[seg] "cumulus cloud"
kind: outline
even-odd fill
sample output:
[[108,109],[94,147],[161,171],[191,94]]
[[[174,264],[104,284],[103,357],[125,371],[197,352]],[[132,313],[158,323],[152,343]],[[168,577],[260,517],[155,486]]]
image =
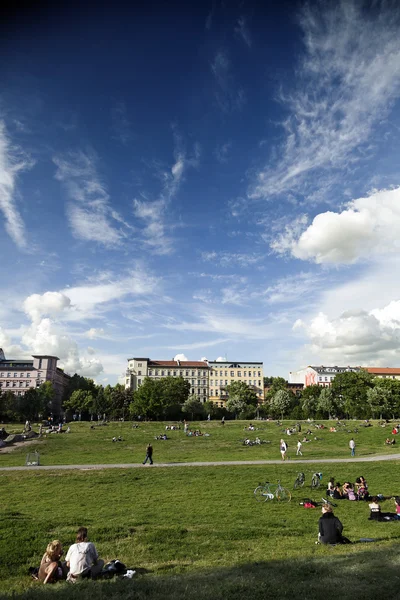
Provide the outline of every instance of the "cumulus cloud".
[[219,357],[214,360],[217,362],[226,362],[226,357]]
[[176,354],[174,358],[175,361],[188,361],[188,359],[185,354],[181,353],[180,354]]
[[353,200],[347,203],[341,212],[327,212],[318,214],[310,225],[298,236],[298,230],[294,230],[291,226],[287,226],[285,232],[270,244],[277,253],[283,254],[287,253],[298,259],[312,261],[316,263],[330,263],[334,264],[347,263],[353,263],[360,259],[367,259],[383,253],[398,252],[400,233],[400,187],[389,190],[376,190],[366,197]]
[[84,376],[94,377],[103,371],[103,366],[98,359],[81,356],[78,346],[74,340],[63,331],[61,327],[48,318],[44,318],[37,322],[33,322],[25,331],[22,336],[22,342],[28,348],[32,354],[47,354],[57,356],[61,359],[61,364],[67,372],[72,373],[76,372]]
[[398,2],[376,1],[372,10],[365,10],[365,3],[354,0],[341,0],[332,3],[326,2],[306,3],[301,11],[300,24],[303,32],[304,50],[297,72],[297,88],[289,93],[281,93],[280,100],[289,111],[289,115],[283,124],[284,140],[277,152],[278,160],[270,158],[265,168],[259,170],[249,190],[250,197],[269,198],[276,194],[287,193],[292,190],[307,194],[326,187],[328,170],[331,185],[339,175],[343,180],[343,170],[362,158],[364,149],[373,130],[381,124],[400,92],[400,45],[399,34],[400,12]]
[[311,355],[318,357],[319,362],[346,362],[353,365],[376,366],[397,365],[400,357],[400,300],[396,300],[381,308],[374,309],[370,311],[360,310],[347,311],[334,318],[330,318],[325,314],[321,312],[307,322],[300,319],[296,321],[293,327],[297,332],[303,331],[310,341],[310,345],[307,347]]
[[37,294],[33,294],[27,297],[24,302],[23,305],[25,313],[34,321],[45,315],[54,316],[58,315],[63,311],[71,306],[71,301],[69,297],[59,292],[46,292],[41,295]]

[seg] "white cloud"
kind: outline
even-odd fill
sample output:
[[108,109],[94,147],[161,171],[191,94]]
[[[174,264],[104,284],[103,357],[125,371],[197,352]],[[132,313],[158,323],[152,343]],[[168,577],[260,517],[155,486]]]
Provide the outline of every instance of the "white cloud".
[[351,310],[344,312],[339,317],[329,318],[322,311],[308,321],[298,319],[292,328],[298,332],[303,331],[310,341],[310,345],[306,347],[312,356],[318,357],[319,362],[326,363],[344,362],[355,365],[374,366],[382,366],[398,365],[400,357],[400,300],[390,302],[385,306],[368,311],[364,310]]
[[383,253],[398,252],[400,235],[400,187],[390,190],[383,190],[375,191],[365,198],[360,198],[347,203],[342,212],[336,213],[330,211],[317,215],[310,226],[298,237],[291,227],[286,226],[286,231],[270,245],[278,253],[290,253],[293,257],[318,263],[353,263],[360,259],[367,259]]
[[34,321],[35,321],[46,315],[53,316],[59,315],[63,311],[71,306],[71,301],[69,297],[62,293],[58,292],[46,292],[41,295],[37,294],[33,294],[27,297],[24,302],[23,305],[25,313]]
[[70,200],[67,209],[67,214],[73,234],[78,238],[87,241],[95,241],[107,247],[118,246],[126,235],[121,228],[116,228],[114,221],[124,225],[123,219],[110,206],[108,193],[104,184],[100,179],[97,173],[96,166],[97,159],[93,152],[85,153],[81,151],[61,157],[54,157],[53,161],[57,167],[55,178],[65,184]]
[[242,108],[246,100],[244,90],[236,84],[235,79],[233,75],[231,63],[226,52],[220,49],[216,54],[210,66],[217,85],[215,93],[216,102],[222,111],[227,113],[231,113]]
[[224,164],[228,162],[228,160],[229,156],[228,156],[232,146],[232,142],[227,142],[217,146],[214,151],[214,154],[216,158],[219,163]]
[[246,17],[242,16],[237,20],[237,24],[234,29],[235,33],[240,37],[249,48],[251,48],[252,44],[252,40],[250,32],[247,26],[247,22]]
[[3,214],[5,221],[5,228],[7,232],[16,245],[21,249],[26,249],[27,245],[27,236],[24,222],[18,209],[15,198],[16,188],[16,180],[18,171],[31,167],[33,163],[27,157],[17,156],[16,148],[12,148],[11,144],[7,135],[4,122],[0,120],[0,210]]
[[[136,217],[144,222],[144,226],[141,231],[144,242],[153,254],[163,255],[167,255],[173,252],[173,239],[168,233],[167,216],[169,211],[170,203],[177,194],[181,185],[184,180],[184,175],[189,167],[197,167],[199,162],[200,152],[199,146],[195,144],[192,155],[187,157],[181,137],[175,132],[174,137],[175,141],[174,162],[170,169],[166,170],[161,170],[158,175],[164,184],[158,199],[151,201],[144,199],[139,199],[135,198],[133,201],[133,212]],[[168,226],[172,229],[173,225]]]
[[128,144],[132,137],[131,125],[129,120],[126,106],[123,100],[115,103],[113,107],[111,112],[113,133],[113,137],[124,145]]
[[240,337],[243,339],[265,339],[271,336],[270,325],[263,319],[254,319],[242,318],[228,315],[226,311],[220,314],[216,312],[206,312],[198,316],[198,320],[186,321],[179,322],[171,318],[169,322],[162,325],[163,327],[177,331],[186,331],[207,332],[224,334],[231,339]]
[[[272,167],[270,159],[267,166],[259,171],[250,191],[252,197],[267,197],[297,189],[307,194],[326,182],[326,170],[330,169],[333,178],[333,169],[341,167],[340,176],[343,180],[343,170],[362,157],[357,151],[367,142],[375,126],[379,125],[388,113],[400,90],[400,53],[399,22],[400,12],[397,4],[377,1],[372,10],[366,10],[362,2],[343,0],[333,3],[318,3],[306,4],[302,11],[300,23],[303,30],[305,54],[297,74],[298,90],[280,98],[291,112],[284,124],[285,139],[280,151],[280,158]],[[312,181],[306,179],[311,172],[315,176]]]
[[[264,290],[260,293],[256,292],[252,296],[263,297],[268,304],[278,304],[294,302],[299,303],[301,298],[310,297],[314,297],[316,293],[320,291],[321,287],[325,280],[324,276],[319,273],[301,272],[300,273],[282,278]],[[329,281],[332,284],[333,275]]]
[[185,354],[181,353],[180,354],[176,354],[174,358],[175,361],[188,361],[188,359]]
[[104,329],[102,328],[90,328],[88,331],[84,332],[84,334],[83,335],[90,339],[95,339],[100,338],[104,336]]
[[226,362],[226,357],[219,357],[214,360],[217,362]]
[[72,373],[76,372],[82,375],[87,376],[94,377],[103,371],[103,367],[98,359],[81,356],[77,344],[56,324],[50,318],[46,318],[33,322],[25,331],[22,336],[22,342],[29,350],[33,354],[47,354],[57,356],[61,359],[61,364],[67,372]]
[[234,253],[210,251],[200,253],[202,260],[206,262],[211,262],[215,265],[223,267],[238,266],[244,268],[259,263],[264,260],[264,255],[255,253],[250,254],[242,253]]

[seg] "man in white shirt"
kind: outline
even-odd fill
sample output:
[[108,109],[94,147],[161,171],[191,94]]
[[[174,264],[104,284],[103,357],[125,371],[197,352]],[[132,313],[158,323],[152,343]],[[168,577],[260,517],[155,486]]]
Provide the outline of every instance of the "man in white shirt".
[[351,456],[355,456],[355,449],[356,445],[354,439],[352,438],[349,443],[349,447],[351,451]]
[[297,448],[296,455],[301,455],[302,457],[301,447],[302,449],[302,443],[299,439],[297,443]]
[[95,578],[101,571],[104,565],[104,561],[98,557],[98,554],[94,544],[88,541],[88,531],[86,527],[79,527],[76,538],[76,543],[70,546],[66,556],[67,567],[70,569],[67,579],[73,582],[80,576],[88,576]]

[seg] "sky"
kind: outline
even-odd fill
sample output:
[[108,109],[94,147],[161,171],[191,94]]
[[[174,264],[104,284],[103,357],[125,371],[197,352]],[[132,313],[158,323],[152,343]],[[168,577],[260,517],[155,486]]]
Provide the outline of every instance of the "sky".
[[0,345],[8,358],[24,358],[36,354],[56,355],[67,372],[87,376],[104,385],[122,381],[128,358],[263,361],[265,375],[284,376],[307,365],[400,366],[400,134],[400,6],[396,1],[274,2],[230,1],[122,3],[118,0],[101,7],[93,3],[37,3],[35,10],[21,4],[0,14]]

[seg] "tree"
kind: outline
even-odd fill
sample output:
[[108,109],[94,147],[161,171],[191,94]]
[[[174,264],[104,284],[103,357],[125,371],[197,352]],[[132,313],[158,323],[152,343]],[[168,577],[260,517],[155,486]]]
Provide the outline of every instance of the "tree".
[[386,379],[375,377],[373,381],[374,386],[380,390],[383,394],[385,399],[385,403],[380,414],[385,415],[386,418],[390,417],[394,419],[396,414],[398,415],[400,411],[400,381],[386,378]]
[[231,413],[235,415],[235,418],[246,409],[248,405],[247,405],[245,401],[243,400],[238,396],[232,396],[227,400],[226,405],[226,409]]
[[266,402],[271,402],[273,398],[277,391],[283,390],[287,390],[287,382],[284,378],[280,377],[273,377],[269,378],[266,378],[271,382],[268,384],[270,388],[267,393],[265,397]]
[[233,399],[234,398],[244,402],[245,405],[257,406],[258,400],[257,393],[245,383],[240,381],[234,381],[225,389],[227,390],[229,399]]
[[153,419],[159,419],[178,418],[181,413],[182,407],[188,398],[190,390],[190,383],[181,377],[167,377],[162,379],[156,380],[146,377],[140,387],[133,393],[133,402],[131,403],[129,411],[132,416],[140,416]]
[[190,416],[191,420],[203,419],[205,416],[205,411],[204,404],[199,401],[198,396],[192,393],[184,403],[182,407],[182,412]]
[[282,419],[283,419],[285,413],[291,404],[292,398],[290,397],[291,393],[286,390],[281,389],[276,392],[272,398],[271,402],[271,406],[273,410],[280,414]]
[[335,414],[336,406],[334,399],[334,394],[331,388],[325,386],[320,392],[319,397],[317,401],[317,409],[324,417],[328,416],[329,420],[334,412]]
[[382,419],[382,413],[387,411],[388,402],[389,398],[389,390],[378,386],[376,386],[367,390],[367,404],[370,409],[372,417],[375,418],[378,413],[380,414],[380,418]]
[[301,397],[301,402],[303,413],[306,418],[315,416],[321,391],[321,387],[317,385],[311,385],[304,388]]
[[343,401],[343,408],[348,417],[361,417],[365,414],[367,406],[367,390],[373,387],[373,376],[365,370],[357,372],[350,371],[337,374],[333,380],[331,387],[336,403]]
[[64,403],[64,407],[66,410],[70,410],[76,413],[90,413],[93,408],[94,399],[92,393],[86,390],[75,390],[71,395],[70,399]]

